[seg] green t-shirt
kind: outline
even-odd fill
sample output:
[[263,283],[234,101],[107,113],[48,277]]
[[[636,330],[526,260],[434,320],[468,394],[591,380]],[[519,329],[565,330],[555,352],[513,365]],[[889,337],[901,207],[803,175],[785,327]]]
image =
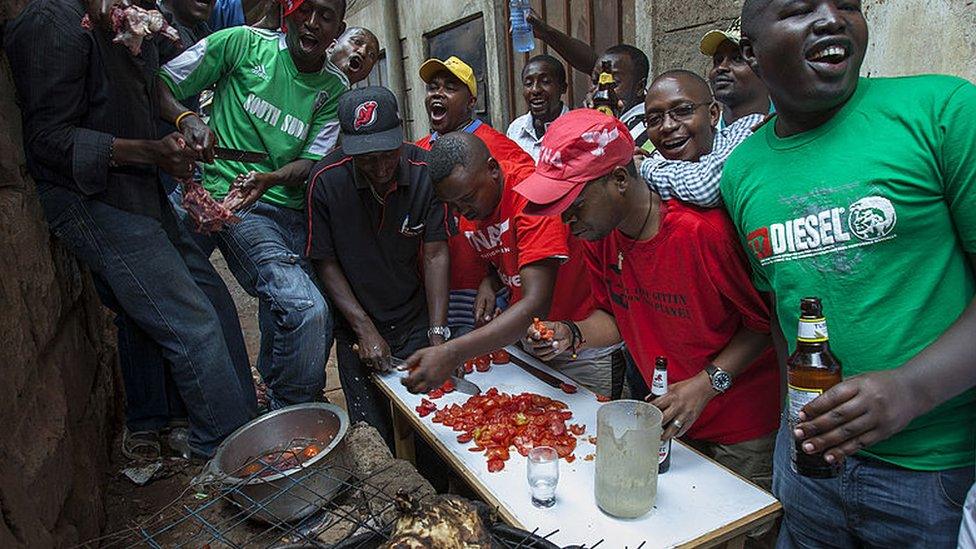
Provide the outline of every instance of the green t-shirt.
[[[218,144],[223,147],[269,153],[267,160],[254,163],[220,160],[204,165],[204,186],[217,200],[222,198],[237,175],[251,171],[268,173],[298,159],[318,160],[335,146],[339,130],[337,116],[338,97],[348,88],[348,79],[328,60],[320,72],[300,73],[292,61],[283,33],[249,27],[233,27],[216,32],[189,48],[162,68],[159,74],[178,99],[189,97],[214,84],[215,88],[209,125],[218,137]],[[304,208],[305,188],[277,186],[267,190],[261,199],[270,203],[296,209]]]
[[[973,299],[976,283],[966,254],[976,252],[976,86],[958,78],[943,76],[861,79],[853,98],[829,121],[819,128],[786,138],[776,137],[772,121],[762,127],[730,156],[720,186],[726,205],[745,243],[758,289],[775,292],[776,308],[784,334],[794,350],[801,297],[821,296],[829,330],[831,349],[842,364],[844,377],[899,367],[937,339],[954,322]],[[902,431],[864,451],[868,455],[914,470],[938,470],[973,464],[976,439],[976,390],[970,390],[914,420]]]

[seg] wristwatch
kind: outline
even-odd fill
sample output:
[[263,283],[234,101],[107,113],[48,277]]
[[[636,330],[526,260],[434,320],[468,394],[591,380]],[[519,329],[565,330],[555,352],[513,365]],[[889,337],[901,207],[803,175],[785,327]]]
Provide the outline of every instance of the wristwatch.
[[717,367],[713,364],[708,364],[705,369],[711,381],[711,385],[713,389],[722,394],[732,387],[733,381],[731,374]]
[[451,335],[451,329],[447,326],[431,326],[427,332],[428,338],[430,338],[435,335],[442,337],[445,341],[449,339]]

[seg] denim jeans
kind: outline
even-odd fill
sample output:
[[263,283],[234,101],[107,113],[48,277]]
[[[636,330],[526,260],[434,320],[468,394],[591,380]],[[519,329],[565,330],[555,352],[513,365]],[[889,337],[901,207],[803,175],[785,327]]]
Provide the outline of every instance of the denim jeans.
[[774,455],[773,492],[783,505],[784,517],[777,546],[781,548],[872,547],[899,548],[903,547],[952,548],[956,546],[966,492],[973,483],[974,470],[972,465],[940,471],[913,471],[867,457],[857,455],[846,458],[842,474],[833,479],[813,479],[801,476],[791,470],[790,444],[794,443],[792,434],[784,421],[779,431]]
[[189,443],[194,452],[209,457],[223,438],[254,416],[256,404],[254,390],[249,371],[238,371],[230,357],[220,322],[213,305],[194,278],[190,266],[199,267],[207,262],[186,232],[182,231],[171,209],[164,208],[161,220],[124,211],[58,186],[38,182],[38,195],[54,235],[97,276],[103,280],[126,315],[157,343],[165,360],[170,363],[173,380],[187,409],[190,430]]
[[[325,366],[332,339],[332,320],[326,300],[315,283],[310,265],[304,255],[307,233],[306,221],[303,212],[258,201],[252,208],[239,214],[241,220],[208,237],[197,234],[195,239],[205,254],[219,248],[236,280],[247,293],[259,299],[259,321],[261,341],[257,367],[268,388],[269,407],[273,410],[289,405],[321,399],[325,384]],[[185,226],[192,227],[193,222],[179,205],[181,198],[178,190],[169,196]]]
[[[341,386],[346,400],[350,423],[364,421],[376,428],[392,450],[394,446],[394,442],[390,404],[388,399],[370,378],[372,370],[361,361],[357,352],[352,350],[352,345],[358,341],[354,334],[341,329],[336,335],[336,352]],[[408,358],[415,351],[429,345],[427,334],[428,327],[425,319],[423,323],[399,336],[386,338],[392,355],[404,359]]]
[[[114,323],[117,329],[118,353],[120,369],[125,387],[126,403],[125,411],[126,424],[130,431],[155,430],[163,428],[173,419],[185,419],[187,412],[172,378],[171,366],[165,359],[161,348],[133,319],[126,314],[106,282],[96,275],[94,281],[103,304],[117,314]],[[236,372],[250,372],[250,365],[236,307],[224,283],[205,256],[201,253],[184,255],[184,259],[192,277],[214,307]]]

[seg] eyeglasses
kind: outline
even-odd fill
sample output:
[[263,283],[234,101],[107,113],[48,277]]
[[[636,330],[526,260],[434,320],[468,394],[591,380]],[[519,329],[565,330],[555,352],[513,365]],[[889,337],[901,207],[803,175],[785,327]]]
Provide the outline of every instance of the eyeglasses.
[[683,104],[665,111],[657,111],[646,113],[645,118],[645,124],[647,128],[656,128],[662,126],[667,116],[669,116],[675,121],[685,121],[691,118],[697,109],[704,106],[710,106],[713,102],[708,102]]

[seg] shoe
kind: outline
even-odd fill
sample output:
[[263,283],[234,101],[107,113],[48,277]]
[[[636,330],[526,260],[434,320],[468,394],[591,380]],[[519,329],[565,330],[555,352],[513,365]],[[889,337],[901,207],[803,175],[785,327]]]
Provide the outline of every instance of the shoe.
[[160,459],[162,455],[161,449],[159,432],[150,430],[138,431],[131,431],[126,427],[123,432],[122,447],[121,449],[124,456],[131,460],[140,461],[155,461]]

